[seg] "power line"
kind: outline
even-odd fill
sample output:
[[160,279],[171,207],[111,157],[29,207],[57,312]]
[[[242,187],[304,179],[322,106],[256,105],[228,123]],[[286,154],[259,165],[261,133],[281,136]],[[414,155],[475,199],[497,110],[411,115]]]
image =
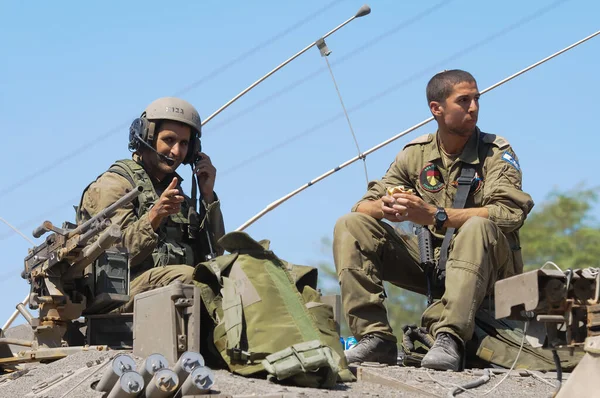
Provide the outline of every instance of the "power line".
[[[559,5],[570,0],[558,0],[548,5],[543,7],[520,19],[514,23],[457,52],[442,60],[437,62],[418,72],[396,83],[382,91],[362,101],[348,110],[348,114],[363,108],[381,99],[418,78],[438,71],[450,62],[467,54],[472,52],[482,46],[534,20],[555,8]],[[344,117],[344,113],[340,112],[333,116],[326,119],[295,135],[282,142],[255,154],[225,170],[221,175],[226,175],[259,160],[284,147],[327,126]]]
[[[16,227],[20,230],[24,229],[31,226],[35,224],[40,225],[42,221],[48,219],[48,214],[52,214],[56,211],[63,209],[67,206],[75,204],[79,202],[81,196],[77,196],[59,204],[45,211],[18,224]],[[15,231],[10,230],[0,235],[0,241],[12,236]]]
[[44,165],[45,166],[21,178],[14,183],[0,190],[0,198],[5,196],[9,193],[26,184],[48,173],[53,169],[73,158],[79,156],[100,142],[116,133],[122,132],[130,123],[124,123],[116,127],[90,141],[81,145],[64,156]]
[[274,36],[273,36],[247,51],[226,64],[216,68],[205,76],[176,93],[175,96],[183,94],[199,86],[209,80],[221,74],[250,56],[256,52],[259,51],[302,26],[320,14],[343,0],[334,0],[318,10],[312,13],[288,28]]
[[[434,12],[451,3],[456,0],[443,0],[427,9],[384,32],[367,41],[350,52],[331,62],[331,65],[336,66],[358,55],[373,45],[420,21]],[[320,67],[272,94],[237,112],[223,121],[211,124],[210,132],[215,131],[245,115],[252,112],[258,108],[263,106],[298,87],[308,81],[327,71],[327,67]]]
[[0,220],[13,230],[13,231],[17,233],[26,240],[26,241],[34,246],[35,246],[35,242],[34,242],[24,234],[18,229],[5,220],[4,218],[0,217]]
[[[345,0],[334,0],[324,6],[318,10],[310,14],[298,22],[264,41],[241,55],[216,68],[203,77],[175,93],[175,96],[181,95],[191,90],[196,88],[252,55],[292,32],[316,17],[324,11]],[[55,168],[71,159],[81,155],[109,137],[121,132],[130,125],[130,120],[117,126],[100,135],[94,139],[81,145],[67,154],[45,165],[41,168],[21,178],[14,183],[1,189],[0,190],[0,198],[44,175],[48,173]]]

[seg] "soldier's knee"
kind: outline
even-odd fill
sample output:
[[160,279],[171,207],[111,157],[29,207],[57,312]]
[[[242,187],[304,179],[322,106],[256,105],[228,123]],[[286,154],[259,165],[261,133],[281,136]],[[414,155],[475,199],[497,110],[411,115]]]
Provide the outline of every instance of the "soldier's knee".
[[181,282],[185,284],[191,284],[193,281],[194,267],[187,265],[172,265],[171,271],[173,272],[175,277],[173,279]]
[[336,223],[334,229],[334,239],[338,238],[338,239],[346,234],[349,234],[355,236],[366,229],[368,229],[370,225],[376,222],[373,218],[367,215],[361,213],[355,212],[351,212],[339,218]]
[[496,241],[498,228],[494,223],[494,222],[486,218],[476,216],[470,218],[459,228],[459,232],[456,239],[461,240],[467,240],[471,243],[475,241]]
[[357,250],[364,252],[370,252],[374,250],[376,245],[374,235],[381,235],[381,232],[376,234],[377,225],[377,221],[371,217],[361,213],[352,212],[343,216],[336,222],[333,237],[333,245],[334,259],[339,270],[339,263],[356,262],[349,260],[348,256],[352,257]]
[[473,231],[476,233],[482,233],[486,232],[490,230],[495,230],[496,226],[495,226],[494,222],[484,217],[475,216],[468,219],[463,225],[460,229],[461,232],[467,231],[468,232]]
[[337,232],[352,229],[358,221],[357,221],[360,217],[360,213],[352,212],[340,217],[336,222],[334,229],[334,234]]

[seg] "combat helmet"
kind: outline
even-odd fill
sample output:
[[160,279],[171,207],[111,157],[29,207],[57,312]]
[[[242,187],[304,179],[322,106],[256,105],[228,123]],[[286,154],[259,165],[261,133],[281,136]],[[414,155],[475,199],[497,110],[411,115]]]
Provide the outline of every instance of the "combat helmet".
[[[201,123],[200,117],[196,109],[188,102],[182,99],[174,97],[162,97],[149,104],[143,112],[140,117],[134,120],[130,128],[129,145],[129,150],[138,150],[140,145],[145,143],[150,145],[154,142],[157,122],[164,120],[170,120],[182,123],[191,127],[192,135],[188,152],[183,163],[188,164],[192,162],[194,154],[200,151]],[[140,144],[140,139],[145,142]]]

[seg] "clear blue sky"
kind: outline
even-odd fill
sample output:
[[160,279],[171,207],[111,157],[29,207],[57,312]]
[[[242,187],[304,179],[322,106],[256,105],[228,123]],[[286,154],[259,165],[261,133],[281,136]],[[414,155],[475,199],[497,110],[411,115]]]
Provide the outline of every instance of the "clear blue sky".
[[[81,190],[116,159],[127,157],[128,124],[156,97],[178,94],[193,104],[204,118],[265,73],[355,13],[363,3],[355,0],[252,1],[208,1],[2,2],[0,93],[4,163],[0,187],[0,215],[28,234],[46,218],[56,224],[72,219]],[[489,2],[469,0],[440,1],[430,0],[416,1],[372,0],[372,14],[349,24],[326,40],[333,53],[329,57],[362,151],[429,117],[423,89],[431,75],[443,69],[462,68],[473,73],[482,89],[600,29],[600,2],[589,0],[554,1],[546,0]],[[203,147],[218,169],[216,191],[220,196],[227,229],[231,231],[278,198],[357,154],[328,72],[316,48],[312,49],[259,86],[204,127]],[[539,204],[553,188],[596,183],[598,131],[594,121],[598,111],[600,38],[596,38],[482,97],[479,127],[507,138],[514,147],[524,172],[524,187]],[[319,251],[321,237],[330,237],[336,219],[348,211],[365,191],[365,176],[360,161],[312,187],[270,213],[247,230],[255,239],[270,238],[275,253],[294,263],[313,263],[322,257]],[[20,276],[29,243],[0,223],[0,298],[0,323],[7,318],[30,288]],[[436,128],[431,123],[366,158],[370,179],[380,178],[404,143]],[[299,138],[254,160],[255,156],[295,137]],[[230,62],[259,45],[258,49],[239,62]],[[314,74],[291,90],[285,88]],[[189,181],[189,168],[179,170]],[[306,18],[322,8],[317,16]]]

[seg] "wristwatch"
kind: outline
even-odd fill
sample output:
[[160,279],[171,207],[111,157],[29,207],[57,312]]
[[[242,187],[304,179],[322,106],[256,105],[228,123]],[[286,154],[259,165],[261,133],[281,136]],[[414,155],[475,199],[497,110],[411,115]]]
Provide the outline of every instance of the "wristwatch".
[[437,207],[437,209],[434,215],[435,225],[436,229],[441,229],[446,221],[448,220],[448,216],[444,208],[442,207]]

